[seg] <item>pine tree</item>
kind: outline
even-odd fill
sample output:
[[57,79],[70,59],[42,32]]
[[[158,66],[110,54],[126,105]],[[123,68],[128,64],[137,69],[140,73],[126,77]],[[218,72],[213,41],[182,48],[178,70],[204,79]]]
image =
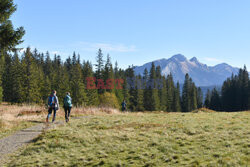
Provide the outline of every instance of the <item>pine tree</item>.
[[211,99],[211,94],[209,88],[207,91],[205,100],[204,105],[206,108],[209,108]]
[[197,109],[197,89],[194,83],[193,83],[191,78],[190,77],[191,89],[190,95],[191,103],[191,111]]
[[12,14],[16,11],[16,5],[14,5],[13,0],[1,0],[0,3],[1,12],[0,13],[0,55],[1,56],[9,51],[14,51],[16,50],[15,46],[23,42],[22,39],[23,36],[25,32],[23,28],[24,27],[20,27],[15,30],[12,24],[12,23],[9,19]]
[[[85,105],[90,106],[96,106],[98,103],[98,94],[96,89],[86,89],[86,96],[88,97],[87,100],[87,104]],[[87,78],[90,77],[94,77],[94,73],[92,68],[92,64],[88,61],[87,61],[83,63],[83,81],[85,85],[86,88],[87,82]]]
[[142,84],[143,84],[141,75],[138,75],[136,79],[136,104],[135,108],[137,108],[134,110],[139,111],[144,111],[143,96],[143,91],[142,87],[143,89]]
[[74,105],[79,106],[84,106],[86,105],[88,100],[87,99],[86,95],[85,88],[83,81],[83,77],[81,67],[81,65],[77,63],[74,65],[73,66],[71,72],[71,77],[70,83],[72,95],[72,100]]
[[144,109],[147,109],[145,110],[150,111],[151,101],[150,103],[151,98],[150,97],[150,93],[148,85],[149,81],[149,77],[148,70],[145,68],[143,75],[143,85],[142,85],[144,89],[143,94],[144,100],[143,98]]
[[31,48],[27,48],[24,54],[24,56],[22,60],[23,75],[24,91],[24,102],[29,103],[39,103],[41,100],[40,90],[39,83],[39,69],[36,65],[30,49]]
[[128,89],[129,96],[128,101],[128,105],[127,103],[128,108],[132,111],[135,111],[136,109],[137,100],[136,97],[137,97],[136,84],[135,76],[134,72],[133,67],[129,66],[127,70],[126,68],[125,74],[126,72],[126,78],[127,88],[125,89]]
[[158,92],[159,98],[160,103],[159,110],[164,111],[166,111],[167,105],[167,90],[166,81],[165,77],[161,75],[161,68],[162,67],[158,66],[156,68],[156,79]]
[[[8,52],[12,51],[16,51],[16,45],[17,45],[23,42],[22,39],[22,38],[25,33],[25,32],[22,26],[16,29],[14,29],[12,22],[9,20],[11,15],[16,11],[16,5],[14,5],[13,0],[1,0],[0,3],[0,51],[0,102],[1,102],[4,95],[4,91],[5,92],[8,90],[4,90],[2,83],[2,79],[5,68],[4,66],[5,60],[5,56],[8,56]],[[7,98],[8,100],[8,97],[4,97]]]
[[4,70],[2,78],[3,84],[2,83],[3,89],[3,95],[4,101],[9,102],[11,102],[12,90],[12,84],[13,78],[9,77],[11,76],[11,72],[10,69],[11,71],[12,58],[10,54],[6,54],[5,57],[5,63]]
[[[103,61],[103,54],[101,49],[99,49],[97,55],[96,59],[97,63],[96,65],[95,63],[96,69],[95,76],[97,81],[97,83],[99,79],[103,79],[104,62]],[[104,93],[104,89],[98,89],[98,94],[100,94]]]
[[165,77],[163,77],[165,76],[161,77],[160,81],[162,85],[160,89],[159,90],[160,106],[160,110],[163,111],[167,111],[167,82]]
[[174,96],[173,103],[174,103],[173,107],[173,111],[176,112],[181,112],[181,108],[180,97],[180,86],[178,81],[177,84],[177,85],[174,91]]
[[114,78],[114,74],[113,67],[111,62],[111,58],[108,53],[107,58],[104,68],[103,77],[103,78],[106,84],[106,88],[107,86],[109,87],[105,89],[107,90],[106,91],[111,93],[114,92],[114,84],[115,86]]
[[248,100],[249,96],[248,93],[248,89],[249,75],[246,67],[245,65],[242,71],[243,72],[239,72],[239,83],[241,95],[241,99],[242,99],[240,103],[240,110],[243,111],[248,109]]
[[203,93],[201,88],[199,87],[197,90],[197,106],[198,108],[202,108],[203,106]]
[[170,73],[167,77],[167,81],[166,79],[167,85],[167,112],[174,112],[174,96],[175,92],[174,92],[175,90],[173,78],[172,74]]
[[120,90],[119,85],[123,86],[125,84],[120,82],[122,82],[123,81],[124,83],[124,79],[122,79],[122,75],[123,71],[122,70],[118,68],[118,64],[116,60],[115,65],[114,71],[115,83],[115,94],[117,98],[119,104],[121,104],[124,98],[123,93],[123,89],[121,89]]
[[150,71],[150,75],[149,79],[150,77],[149,83],[150,81],[149,92],[149,96],[151,105],[150,106],[150,111],[158,111],[160,107],[160,102],[158,93],[158,89],[157,88],[158,84],[156,82],[156,71],[154,63],[152,62]]
[[212,91],[211,95],[211,99],[210,103],[209,108],[213,110],[220,111],[221,109],[221,100],[219,94],[219,93],[215,87]]
[[191,86],[190,79],[188,74],[186,74],[185,77],[184,86],[183,84],[182,100],[182,111],[185,112],[190,112],[191,110],[191,101],[190,96]]
[[11,89],[12,93],[10,97],[11,97],[10,102],[13,103],[19,103],[23,102],[22,100],[24,95],[22,78],[23,74],[23,69],[19,58],[16,52],[15,53],[13,57],[13,60],[11,65],[10,72],[11,75],[9,76],[11,79]]

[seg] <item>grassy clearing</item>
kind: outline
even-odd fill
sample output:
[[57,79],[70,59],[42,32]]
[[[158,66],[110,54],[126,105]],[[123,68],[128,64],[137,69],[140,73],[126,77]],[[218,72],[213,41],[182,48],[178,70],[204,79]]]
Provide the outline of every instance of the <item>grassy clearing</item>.
[[41,121],[45,114],[45,113],[44,109],[40,106],[35,106],[23,105],[17,106],[19,105],[9,105],[5,103],[0,105],[0,138],[4,137],[11,134],[16,131],[22,129],[29,127],[33,125],[37,122]]
[[68,124],[62,125],[41,135],[35,142],[14,156],[6,166],[90,166],[245,166],[249,165],[250,159],[250,144],[249,140],[250,136],[250,117],[249,112],[229,113],[209,113],[200,112],[196,113],[159,113],[155,114],[149,113],[137,113],[106,115],[95,115],[79,120],[73,120]]
[[[0,138],[4,137],[13,133],[18,130],[24,129],[29,127],[37,123],[39,123],[44,122],[47,115],[47,110],[44,106],[32,105],[10,105],[6,103],[4,103],[0,105]],[[88,108],[73,108],[72,112],[72,116],[91,115],[100,115],[105,113],[112,114],[119,113],[119,111],[114,109],[108,108],[100,108],[90,107]],[[64,118],[64,112],[62,107],[57,113],[57,120],[63,120]]]

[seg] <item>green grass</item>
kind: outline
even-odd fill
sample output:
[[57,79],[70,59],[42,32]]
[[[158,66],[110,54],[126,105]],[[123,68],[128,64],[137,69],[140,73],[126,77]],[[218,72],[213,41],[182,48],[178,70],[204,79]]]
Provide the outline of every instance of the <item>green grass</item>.
[[1,120],[0,119],[0,139],[7,136],[12,134],[16,132],[17,131],[30,127],[36,124],[31,122],[26,121],[22,121],[17,123],[16,124],[11,126],[12,127],[1,127],[5,125],[1,125],[2,124],[3,124]]
[[250,137],[250,117],[249,112],[241,112],[237,113],[189,113],[185,114],[181,113],[159,113],[155,114],[147,113],[135,113],[116,115],[91,116],[80,120],[73,120],[68,124],[59,126],[43,134],[25,149],[16,154],[6,166],[23,166],[27,167],[32,166],[112,166],[231,166],[247,166],[250,162],[250,145],[249,141]]

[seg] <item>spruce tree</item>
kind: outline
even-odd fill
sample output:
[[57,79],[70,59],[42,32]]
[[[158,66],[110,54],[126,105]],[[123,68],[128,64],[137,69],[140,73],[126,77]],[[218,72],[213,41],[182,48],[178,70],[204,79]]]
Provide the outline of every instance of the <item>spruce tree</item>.
[[[101,49],[99,49],[97,55],[96,59],[97,63],[96,65],[95,63],[96,68],[95,75],[97,81],[97,83],[99,79],[103,79],[104,64],[103,59],[103,54]],[[104,93],[104,89],[98,89],[98,94],[100,94]]]
[[[89,106],[96,106],[98,103],[98,94],[96,89],[86,89],[87,103],[86,105]],[[94,77],[94,73],[93,71],[92,64],[88,61],[87,61],[83,63],[83,81],[85,85],[86,88],[87,84],[87,78],[90,77]]]
[[3,84],[2,82],[3,92],[3,97],[4,101],[11,102],[12,90],[11,91],[12,87],[12,83],[13,79],[9,76],[11,76],[11,70],[10,72],[11,68],[12,58],[10,54],[6,54],[5,57],[5,63],[4,70],[2,78]]
[[191,103],[191,111],[197,109],[197,89],[194,83],[193,83],[191,78],[190,77],[191,89],[190,95]]
[[81,65],[77,63],[75,65],[74,63],[72,69],[70,73],[71,77],[69,78],[71,78],[70,82],[72,99],[74,105],[79,106],[85,106],[87,103],[87,98],[85,90],[85,86],[83,82],[83,77],[81,67]]
[[173,111],[176,112],[181,112],[181,107],[180,92],[180,85],[178,81],[177,84],[177,85],[174,91],[174,95],[173,104],[174,102],[173,107]]
[[160,102],[159,98],[158,91],[157,87],[158,85],[156,81],[157,77],[156,79],[156,69],[154,64],[152,61],[150,72],[149,79],[150,77],[149,83],[150,81],[150,85],[148,89],[149,89],[149,96],[151,105],[150,106],[150,111],[158,111],[160,107]]
[[175,90],[173,78],[172,74],[170,73],[167,77],[166,83],[167,85],[167,112],[174,112],[174,98]]
[[190,79],[188,74],[186,74],[185,77],[184,86],[183,84],[182,100],[182,111],[185,112],[190,112],[191,110],[191,97],[190,99],[191,86]]
[[16,5],[14,5],[13,0],[1,0],[0,3],[0,10],[1,8],[0,15],[0,56],[1,56],[9,51],[14,51],[16,50],[15,46],[23,42],[22,39],[23,36],[25,32],[23,28],[24,27],[20,27],[15,30],[13,26],[11,21],[9,19],[12,14],[16,11]]
[[123,93],[123,89],[120,88],[119,85],[123,86],[124,83],[121,83],[122,81],[124,82],[124,79],[122,79],[122,70],[118,68],[118,64],[116,60],[114,71],[115,87],[115,94],[117,98],[119,104],[121,104],[124,98]]
[[12,75],[8,76],[11,78],[11,89],[12,93],[10,97],[11,98],[10,102],[13,103],[19,103],[23,102],[24,93],[23,88],[23,70],[20,59],[19,58],[17,53],[15,51],[15,54],[14,54],[10,70],[10,74]]
[[143,80],[142,87],[144,88],[143,93],[143,97],[144,97],[143,101],[144,107],[145,110],[150,111],[151,105],[150,98],[151,100],[150,96],[149,85],[148,87],[149,80],[149,76],[148,71],[145,67],[143,75]]
[[207,108],[209,108],[211,99],[211,94],[209,89],[208,88],[206,95],[205,101],[204,102],[204,106]]
[[202,108],[203,104],[203,93],[201,88],[199,87],[197,90],[197,106],[198,108]]
[[125,73],[126,73],[126,80],[128,92],[129,93],[128,104],[127,103],[128,108],[132,111],[135,111],[136,109],[137,102],[137,98],[136,83],[135,76],[134,72],[133,67],[129,66]]
[[111,58],[109,54],[107,55],[107,59],[104,67],[103,78],[105,82],[107,88],[106,89],[107,92],[113,93],[114,91],[115,82],[114,81],[114,74],[113,67],[111,62]]
[[160,89],[159,90],[160,106],[160,110],[163,111],[167,111],[167,82],[165,76],[161,77],[160,81],[162,85]]
[[215,88],[212,90],[211,96],[211,100],[210,103],[209,108],[213,110],[220,111],[221,109],[221,101],[218,90]]
[[136,107],[135,105],[136,111],[144,111],[143,96],[143,91],[142,87],[143,89],[142,84],[143,84],[141,75],[139,75],[138,77],[137,75],[136,82]]
[[24,91],[24,102],[29,103],[37,103],[41,102],[41,97],[40,93],[39,80],[40,80],[39,75],[39,69],[35,63],[35,61],[30,49],[31,48],[27,48],[24,54],[24,56],[22,60],[23,75]]

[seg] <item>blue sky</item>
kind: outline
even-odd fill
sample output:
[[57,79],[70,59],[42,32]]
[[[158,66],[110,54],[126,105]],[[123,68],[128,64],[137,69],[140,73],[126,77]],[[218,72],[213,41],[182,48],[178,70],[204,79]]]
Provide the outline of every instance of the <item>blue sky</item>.
[[95,59],[98,48],[102,48],[105,55],[109,52],[113,62],[117,60],[120,67],[125,68],[129,65],[141,65],[147,62],[163,58],[168,58],[175,54],[181,53],[188,58],[197,57],[200,61],[209,65],[213,65],[224,62],[237,67],[242,67],[245,63],[250,70],[250,6],[250,0],[75,0],[71,1],[65,0],[14,0],[18,7],[17,11],[11,18],[15,26],[24,26],[26,33],[24,37],[25,42],[20,47],[30,46],[32,48],[36,47],[40,51],[44,52],[48,50],[51,54],[58,53],[64,59],[70,55],[75,51],[81,55],[81,59],[88,60],[95,64]]

